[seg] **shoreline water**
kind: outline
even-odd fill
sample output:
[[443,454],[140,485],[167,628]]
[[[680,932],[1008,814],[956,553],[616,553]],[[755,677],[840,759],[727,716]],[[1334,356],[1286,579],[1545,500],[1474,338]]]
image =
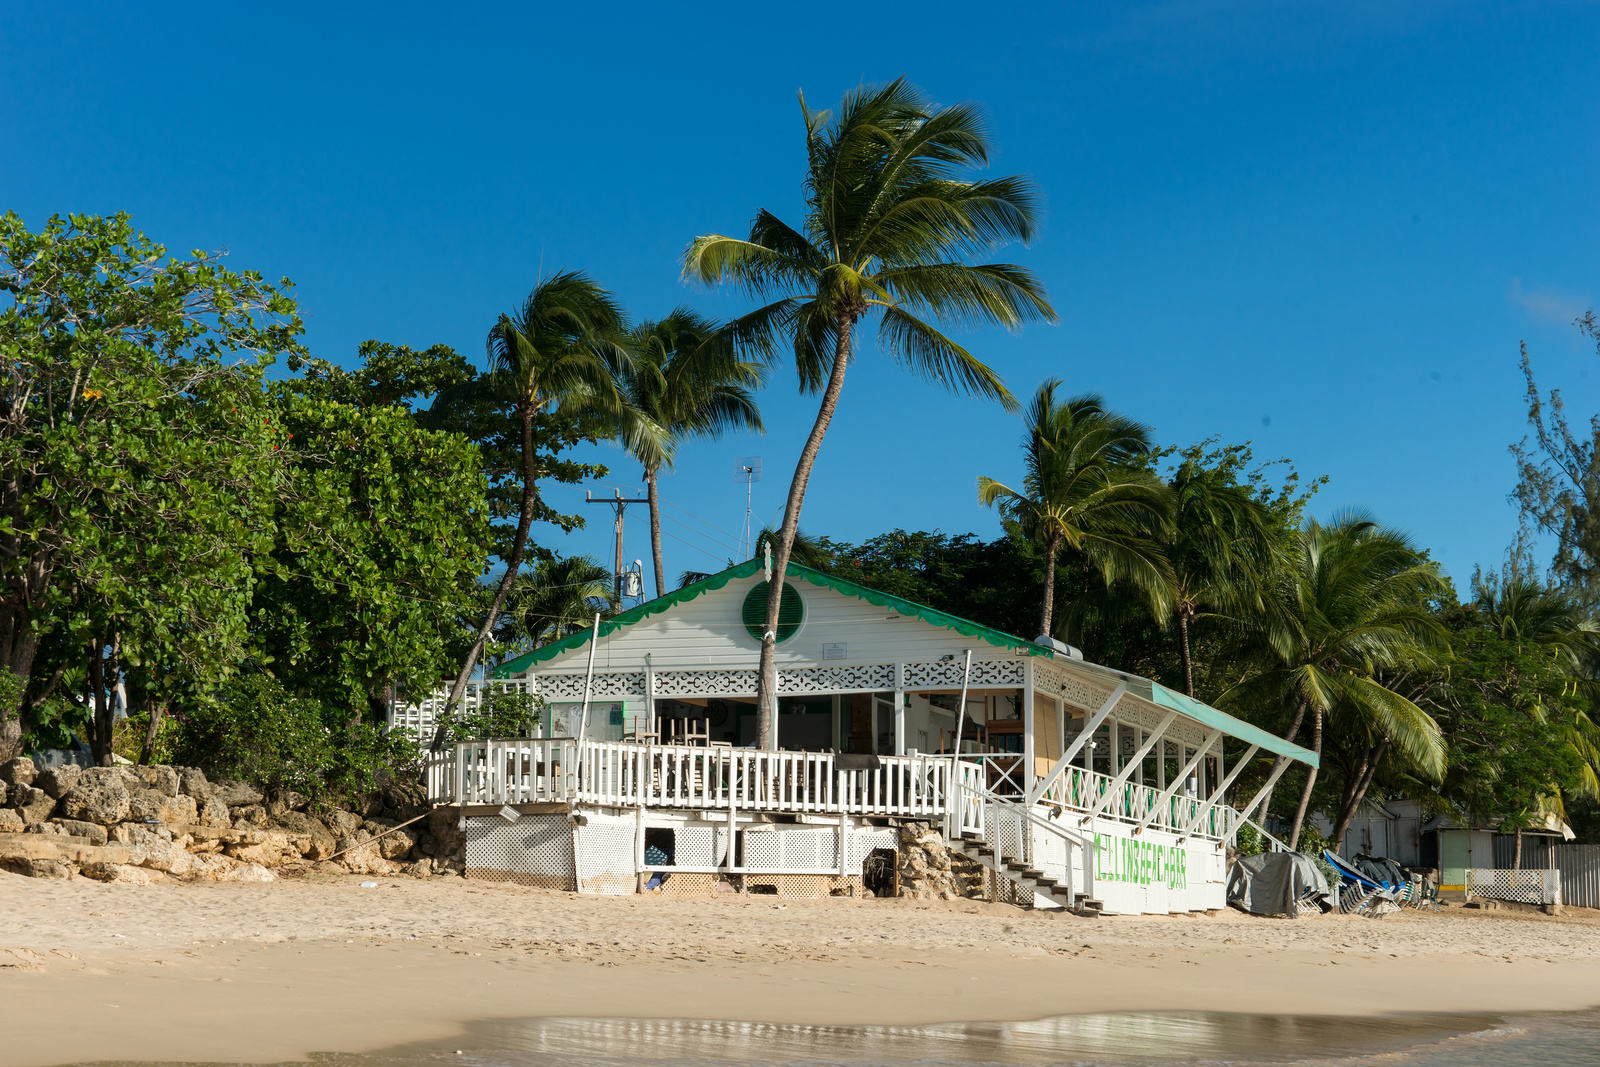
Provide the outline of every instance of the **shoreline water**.
[[1020,1025],[1065,1014],[1202,1012],[1308,1017],[1581,1010],[1600,1003],[1600,921],[1588,916],[1529,916],[1501,913],[1405,913],[1379,921],[1350,917],[1270,921],[1241,915],[1087,920],[974,902],[853,901],[775,902],[770,898],[593,897],[451,880],[380,879],[373,889],[345,877],[251,885],[123,886],[84,881],[48,882],[6,876],[0,879],[0,1003],[26,1027],[10,1027],[0,1047],[0,1067],[37,1067],[94,1061],[288,1062],[319,1053],[373,1053],[421,1042],[449,1042],[478,1028],[532,1018],[725,1020],[717,1025],[924,1026],[974,1020]]

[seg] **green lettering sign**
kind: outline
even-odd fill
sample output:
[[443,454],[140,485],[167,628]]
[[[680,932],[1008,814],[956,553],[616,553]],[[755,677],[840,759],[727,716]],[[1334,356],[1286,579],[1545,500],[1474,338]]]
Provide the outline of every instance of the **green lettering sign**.
[[1094,837],[1095,859],[1095,877],[1099,880],[1143,885],[1164,884],[1170,889],[1187,889],[1186,850],[1180,846],[1141,841],[1137,839],[1096,833]]

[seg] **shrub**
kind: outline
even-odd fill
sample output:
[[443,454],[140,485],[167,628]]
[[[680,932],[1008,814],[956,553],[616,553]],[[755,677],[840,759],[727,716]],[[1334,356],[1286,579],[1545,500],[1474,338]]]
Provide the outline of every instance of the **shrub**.
[[496,739],[516,739],[536,736],[545,706],[545,700],[529,693],[494,693],[483,706],[471,712],[456,717],[447,724],[447,740],[451,742]]
[[348,799],[370,792],[377,786],[380,772],[402,773],[414,771],[419,758],[415,744],[400,736],[387,736],[370,724],[350,722],[348,711],[289,694],[279,682],[263,673],[237,677],[213,700],[185,715],[172,753],[176,762],[199,767],[212,777],[241,779],[268,790],[291,789],[318,800]]

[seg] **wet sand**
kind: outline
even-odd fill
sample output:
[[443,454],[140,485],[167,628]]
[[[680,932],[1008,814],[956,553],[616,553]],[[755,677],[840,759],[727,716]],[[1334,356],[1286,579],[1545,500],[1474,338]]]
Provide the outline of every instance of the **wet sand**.
[[468,1022],[537,1016],[667,1018],[847,1025],[1022,1020],[1076,1012],[1185,1010],[1320,1014],[1574,1010],[1600,1004],[1600,917],[1463,911],[1288,921],[1243,916],[1080,919],[974,902],[944,904],[889,900],[786,902],[760,896],[691,900],[594,897],[446,879],[423,881],[317,876],[268,884],[126,885],[32,880],[0,873],[0,1001],[6,1017],[0,1064],[24,1067],[93,1060],[284,1061],[319,1051],[360,1052],[457,1035]]

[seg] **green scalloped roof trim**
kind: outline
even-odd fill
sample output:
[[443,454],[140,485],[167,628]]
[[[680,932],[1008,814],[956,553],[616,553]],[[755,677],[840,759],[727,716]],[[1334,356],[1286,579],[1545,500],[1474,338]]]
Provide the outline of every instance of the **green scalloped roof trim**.
[[[789,562],[785,577],[802,579],[812,584],[920,619],[930,624],[983,640],[998,647],[1054,658],[1053,652],[1046,647],[918,603],[875,590],[794,562]],[[749,577],[763,568],[759,560],[751,560],[601,621],[599,633],[602,637],[722,587],[735,578]],[[582,647],[592,636],[592,628],[586,628],[565,638],[507,661],[492,672],[494,678],[512,677],[570,650]]]

